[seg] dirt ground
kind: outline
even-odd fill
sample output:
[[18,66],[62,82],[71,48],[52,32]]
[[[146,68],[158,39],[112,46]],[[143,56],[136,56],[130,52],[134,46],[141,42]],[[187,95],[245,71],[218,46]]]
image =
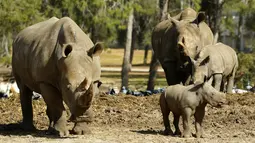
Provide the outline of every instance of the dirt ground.
[[[186,139],[178,137],[166,136],[162,134],[164,129],[159,104],[159,94],[143,97],[137,97],[130,95],[121,95],[115,96],[102,94],[94,98],[93,108],[94,112],[94,121],[90,124],[92,132],[91,134],[83,135],[71,135],[65,138],[58,138],[45,134],[48,124],[48,119],[45,113],[46,108],[43,99],[35,100],[33,102],[34,114],[34,122],[38,130],[37,132],[31,133],[25,132],[18,128],[18,123],[22,120],[20,104],[18,96],[14,96],[4,99],[0,99],[0,142],[61,142],[65,143],[74,142],[112,142],[153,142],[157,143],[164,142],[188,142],[192,143],[199,142],[238,142],[255,142],[255,96],[253,93],[243,94],[244,95],[238,94],[228,95],[228,105],[222,108],[212,108],[208,104],[204,123],[205,138],[197,139],[195,137]],[[194,126],[192,126],[193,130],[195,134]],[[172,122],[172,114],[170,119]]]

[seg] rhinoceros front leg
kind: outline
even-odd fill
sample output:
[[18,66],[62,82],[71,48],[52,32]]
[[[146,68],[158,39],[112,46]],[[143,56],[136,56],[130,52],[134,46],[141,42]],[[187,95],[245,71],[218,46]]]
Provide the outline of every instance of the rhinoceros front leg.
[[195,119],[195,123],[196,135],[197,138],[203,137],[203,134],[202,123],[205,113],[205,108],[206,104],[204,105],[203,105],[199,107],[198,106],[194,115]]
[[191,124],[191,120],[192,110],[191,108],[185,108],[183,111],[183,115],[182,113],[183,117],[182,115],[183,121],[183,126],[184,130],[182,136],[182,137],[187,138],[192,136],[190,128]]
[[23,119],[22,126],[23,129],[28,131],[32,131],[36,129],[33,124],[33,117],[32,100],[32,91],[26,86],[18,82],[16,83],[18,84],[20,91],[20,99],[22,110]]
[[172,61],[174,62],[170,62],[166,64],[163,68],[166,76],[166,78],[168,85],[172,85],[179,84],[181,82],[180,77],[178,77],[176,66],[176,62]]
[[222,81],[222,74],[216,74],[212,75],[214,76],[214,88],[219,91],[220,91],[220,89]]
[[83,115],[79,117],[75,117],[73,114],[70,119],[70,120],[74,122],[75,124],[71,132],[72,134],[76,134],[80,135],[87,134],[91,133],[91,131],[89,127],[89,123],[92,122],[93,112],[91,107],[88,109],[87,109]]
[[47,111],[46,111],[50,121],[49,130],[48,128],[49,133],[55,133],[62,137],[62,136],[66,136],[69,135],[69,132],[66,125],[67,124],[65,108],[64,107],[62,98],[60,93],[55,88],[50,85],[46,84],[41,84],[40,87],[42,95],[46,103],[47,107]]

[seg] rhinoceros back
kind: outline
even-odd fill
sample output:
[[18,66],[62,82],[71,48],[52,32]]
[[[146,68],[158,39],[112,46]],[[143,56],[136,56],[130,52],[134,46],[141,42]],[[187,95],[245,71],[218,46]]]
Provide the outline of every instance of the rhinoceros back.
[[230,47],[222,43],[216,43],[218,44],[211,45],[207,47],[206,52],[208,52],[207,54],[211,55],[210,56],[210,66],[212,74],[217,73],[223,73],[223,75],[229,75],[234,70],[232,69],[238,66],[238,62],[236,52]]

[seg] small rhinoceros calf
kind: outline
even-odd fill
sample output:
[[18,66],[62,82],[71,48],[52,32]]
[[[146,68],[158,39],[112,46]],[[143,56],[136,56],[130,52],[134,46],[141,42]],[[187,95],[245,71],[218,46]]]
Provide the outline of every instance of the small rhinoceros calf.
[[209,83],[204,83],[199,85],[194,85],[184,86],[179,84],[167,87],[165,91],[161,94],[160,99],[160,105],[163,117],[165,129],[164,133],[173,135],[173,132],[170,127],[169,120],[169,114],[171,110],[174,116],[174,120],[173,123],[175,127],[175,131],[174,135],[180,135],[181,133],[179,127],[179,119],[182,115],[184,130],[181,137],[191,137],[191,132],[190,127],[192,122],[190,117],[194,115],[195,119],[196,137],[198,138],[202,137],[203,132],[202,129],[202,123],[205,113],[205,108],[207,103],[215,107],[219,107],[226,102],[225,94],[214,89]]
[[237,55],[234,49],[222,43],[218,43],[216,44],[207,46],[201,50],[196,61],[192,60],[195,66],[195,71],[193,76],[195,84],[205,82],[203,81],[208,81],[209,83],[213,83],[215,89],[219,91],[224,91],[224,86],[226,82],[227,84],[227,93],[232,93],[232,91],[234,83],[234,79],[238,66],[238,60]]
[[87,122],[91,121],[91,108],[90,108],[93,96],[97,93],[100,82],[101,69],[99,56],[103,49],[101,44],[94,44],[90,39],[71,18],[66,17],[59,19],[54,17],[52,18],[28,27],[20,32],[15,39],[13,44],[12,67],[13,73],[20,91],[20,96],[23,118],[23,128],[29,130],[34,130],[32,104],[32,91],[34,91],[41,94],[47,106],[46,112],[50,120],[49,127],[49,131],[53,133],[57,133],[61,136],[69,135],[69,131],[66,125],[67,122],[65,108],[63,104],[63,100],[69,108],[72,115],[70,119],[76,123],[72,130],[73,133],[82,134],[89,131],[88,128]]

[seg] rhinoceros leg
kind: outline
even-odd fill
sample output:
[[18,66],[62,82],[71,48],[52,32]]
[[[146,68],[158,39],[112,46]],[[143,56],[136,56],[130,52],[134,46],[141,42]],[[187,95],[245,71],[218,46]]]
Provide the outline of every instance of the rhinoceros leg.
[[[73,134],[83,135],[84,134],[90,134],[91,132],[90,128],[89,127],[89,123],[93,121],[92,120],[93,112],[91,106],[90,108],[86,110],[86,111],[82,116],[84,117],[80,118],[83,120],[81,121],[75,122],[75,124],[71,132]],[[77,117],[76,118],[77,120]]]
[[185,108],[183,111],[183,115],[182,113],[183,117],[182,115],[183,121],[183,126],[184,130],[182,136],[182,137],[189,138],[187,137],[191,137],[192,133],[191,135],[190,125],[191,127],[191,121],[192,109],[190,108]]
[[214,76],[214,88],[219,91],[220,91],[220,89],[222,81],[222,74],[216,74],[212,75]]
[[32,92],[28,87],[21,83],[17,81],[18,87],[19,85],[20,93],[20,98],[22,110],[23,117],[22,128],[25,130],[31,131],[36,129],[35,128],[33,124],[33,117],[32,100]]
[[169,63],[163,67],[166,77],[168,85],[172,85],[179,84],[181,81],[177,74],[176,65],[176,63],[174,62],[170,62],[172,63]]
[[62,98],[60,93],[53,87],[47,84],[40,84],[40,87],[42,95],[46,103],[47,107],[47,111],[46,111],[50,121],[49,132],[52,133],[56,133],[60,136],[66,136],[70,133],[69,132],[66,125],[67,124],[65,108],[64,107]]
[[181,132],[179,128],[179,121],[180,115],[178,114],[174,114],[174,121],[173,122],[175,129],[174,135],[181,135]]
[[170,127],[169,118],[170,111],[167,105],[167,103],[165,99],[165,93],[161,93],[163,94],[160,96],[160,106],[163,118],[164,125],[165,127],[164,134],[167,135],[173,135],[173,132]]
[[203,134],[202,123],[205,113],[205,108],[206,104],[204,105],[203,105],[199,107],[197,107],[194,117],[195,117],[195,122],[196,136],[198,138],[203,137]]
[[234,84],[234,76],[230,76],[229,78],[228,76],[227,89],[227,93],[232,93],[232,91]]

